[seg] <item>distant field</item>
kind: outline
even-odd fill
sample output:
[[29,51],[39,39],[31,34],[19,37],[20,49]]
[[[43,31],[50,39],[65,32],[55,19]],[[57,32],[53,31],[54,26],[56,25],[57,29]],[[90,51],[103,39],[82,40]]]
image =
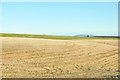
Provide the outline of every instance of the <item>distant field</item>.
[[[46,35],[45,39],[36,39],[38,38],[42,38],[42,36],[38,35],[23,35],[7,34],[3,34],[2,41],[2,78],[76,78],[105,78],[116,77],[118,74],[118,40],[114,40],[110,39],[106,40],[102,40],[97,38],[92,39],[88,38],[75,38],[78,39],[85,39],[83,40],[66,40],[67,39],[73,39],[73,37],[63,37],[61,38],[65,40],[52,40],[55,39],[61,39],[59,36],[47,36]],[[33,37],[31,38],[26,38],[28,37]],[[22,37],[24,38],[19,38]],[[46,37],[48,38],[47,40]]]
[[73,40],[86,39],[112,39],[116,40],[118,38],[109,38],[95,37],[76,37],[64,36],[60,36],[46,35],[40,35],[26,34],[13,34],[3,33],[1,34],[0,35],[3,37],[17,37],[30,38],[35,38],[48,39],[52,39],[65,40]]

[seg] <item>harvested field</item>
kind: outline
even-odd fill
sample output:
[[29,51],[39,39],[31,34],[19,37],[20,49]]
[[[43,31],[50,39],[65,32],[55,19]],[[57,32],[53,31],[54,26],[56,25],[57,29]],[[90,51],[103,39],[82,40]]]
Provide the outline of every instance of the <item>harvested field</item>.
[[2,37],[2,77],[5,78],[42,78],[47,77],[54,78],[52,77],[59,78],[72,78],[76,77],[83,78],[94,78],[109,77],[118,75],[118,40],[89,40],[59,40],[45,39],[25,38]]

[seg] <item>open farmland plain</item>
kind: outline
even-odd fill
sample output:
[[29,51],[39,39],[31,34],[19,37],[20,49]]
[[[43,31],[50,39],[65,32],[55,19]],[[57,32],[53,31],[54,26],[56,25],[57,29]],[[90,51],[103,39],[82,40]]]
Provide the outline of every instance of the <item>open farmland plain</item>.
[[96,39],[90,40],[92,39],[74,40],[59,40],[47,39],[27,38],[6,37],[2,37],[2,77],[5,78],[42,78],[46,77],[55,78],[75,78],[73,77],[82,78],[94,78],[109,77],[118,75],[118,41],[116,38],[115,40],[109,39]]

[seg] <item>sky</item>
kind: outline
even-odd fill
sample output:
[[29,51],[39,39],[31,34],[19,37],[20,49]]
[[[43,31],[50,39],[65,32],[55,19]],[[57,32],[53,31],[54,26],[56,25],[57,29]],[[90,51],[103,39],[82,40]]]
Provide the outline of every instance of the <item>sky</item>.
[[101,36],[114,36],[118,35],[118,3],[116,2],[5,2],[3,3],[2,4],[2,33],[10,33],[29,34],[37,34],[56,35],[72,35],[85,34],[89,34]]

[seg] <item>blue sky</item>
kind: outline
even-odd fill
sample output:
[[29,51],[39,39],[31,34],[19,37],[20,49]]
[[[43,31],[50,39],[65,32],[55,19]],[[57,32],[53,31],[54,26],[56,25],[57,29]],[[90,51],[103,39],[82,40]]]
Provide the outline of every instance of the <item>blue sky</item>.
[[38,34],[57,35],[71,35],[84,34],[103,35],[117,35],[118,33],[118,3],[116,2],[5,2],[3,3],[2,4],[2,32],[5,33],[12,33],[31,34]]

